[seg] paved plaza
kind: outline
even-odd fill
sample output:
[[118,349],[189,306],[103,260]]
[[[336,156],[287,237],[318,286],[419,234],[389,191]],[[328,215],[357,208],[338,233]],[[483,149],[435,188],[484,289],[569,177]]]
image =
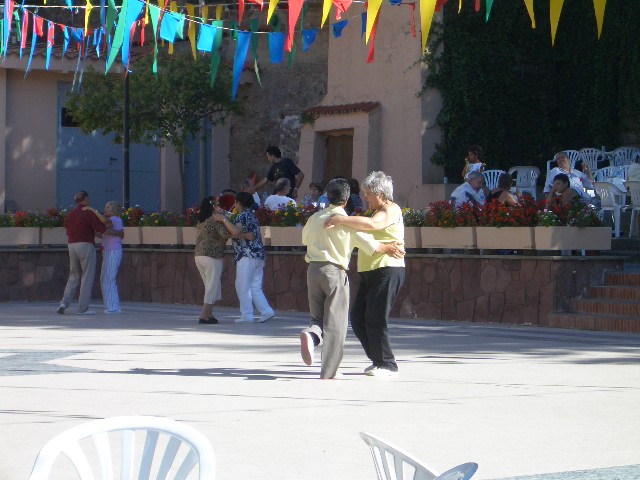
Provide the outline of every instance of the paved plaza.
[[470,460],[480,464],[474,479],[504,478],[629,480],[640,478],[640,335],[632,335],[448,322],[393,320],[390,330],[393,345],[401,373],[396,378],[373,378],[361,374],[368,363],[351,331],[348,336],[341,380],[319,380],[319,366],[306,367],[300,360],[298,333],[308,323],[305,314],[286,312],[264,324],[234,324],[237,309],[215,309],[222,324],[199,326],[197,306],[126,303],[121,316],[98,316],[56,315],[54,303],[0,303],[0,480],[26,480],[39,448],[55,434],[87,420],[120,415],[159,415],[186,422],[205,434],[212,442],[218,462],[216,479],[370,480],[376,478],[371,456],[357,432],[367,431],[397,445],[441,471]]

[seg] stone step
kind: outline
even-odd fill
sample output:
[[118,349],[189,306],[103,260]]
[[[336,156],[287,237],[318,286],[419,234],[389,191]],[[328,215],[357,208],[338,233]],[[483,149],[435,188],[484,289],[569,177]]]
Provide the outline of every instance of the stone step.
[[548,315],[548,326],[556,328],[564,328],[605,331],[635,333],[640,333],[640,318],[627,316],[607,315],[600,315],[573,313],[552,313]]
[[574,298],[570,300],[570,311],[576,313],[580,313],[602,315],[606,315],[627,316],[636,318],[640,321],[640,302],[630,302],[618,300],[587,299]]
[[605,285],[628,286],[640,286],[640,273],[609,272],[607,272],[605,280]]
[[636,301],[640,301],[640,287],[622,286],[597,286],[593,287],[589,287],[587,291],[587,297],[590,298],[615,300]]

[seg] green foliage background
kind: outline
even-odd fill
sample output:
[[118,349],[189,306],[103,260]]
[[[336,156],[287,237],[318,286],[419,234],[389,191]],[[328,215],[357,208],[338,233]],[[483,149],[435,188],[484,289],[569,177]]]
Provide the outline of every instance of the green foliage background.
[[485,21],[484,2],[480,13],[473,12],[473,2],[463,2],[462,12],[458,14],[458,2],[451,0],[444,7],[444,25],[434,25],[430,52],[424,58],[431,70],[424,88],[438,88],[443,96],[443,108],[438,118],[444,136],[432,160],[444,166],[448,178],[459,180],[468,144],[483,145],[487,168],[507,169],[515,165],[538,165],[544,173],[547,161],[559,150],[606,146],[609,151],[623,144],[622,134],[631,132],[640,135],[640,1],[608,0],[601,39],[597,39],[597,28],[592,0],[565,0],[554,46],[550,45],[549,2],[534,2],[537,29],[533,29],[523,1],[495,0],[489,22]]

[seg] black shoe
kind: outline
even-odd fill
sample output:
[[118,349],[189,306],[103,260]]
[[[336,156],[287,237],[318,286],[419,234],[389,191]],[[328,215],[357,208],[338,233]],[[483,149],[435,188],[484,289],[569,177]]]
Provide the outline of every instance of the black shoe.
[[65,305],[60,305],[57,310],[57,314],[64,314],[66,309]]
[[214,317],[212,316],[207,319],[204,319],[200,318],[199,320],[199,324],[217,324],[220,322]]

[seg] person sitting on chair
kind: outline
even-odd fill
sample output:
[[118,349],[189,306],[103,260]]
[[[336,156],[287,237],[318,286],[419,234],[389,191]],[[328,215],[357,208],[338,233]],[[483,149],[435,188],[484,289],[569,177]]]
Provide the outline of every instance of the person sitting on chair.
[[558,174],[554,179],[552,188],[546,195],[546,199],[548,203],[556,202],[563,206],[569,205],[571,203],[576,199],[580,198],[579,194],[572,188],[570,188],[570,180],[567,174]]
[[492,190],[490,194],[486,198],[485,203],[489,203],[495,200],[510,207],[515,205],[519,202],[516,197],[510,191],[513,181],[512,177],[507,173],[502,173],[498,179],[498,184],[496,188]]

